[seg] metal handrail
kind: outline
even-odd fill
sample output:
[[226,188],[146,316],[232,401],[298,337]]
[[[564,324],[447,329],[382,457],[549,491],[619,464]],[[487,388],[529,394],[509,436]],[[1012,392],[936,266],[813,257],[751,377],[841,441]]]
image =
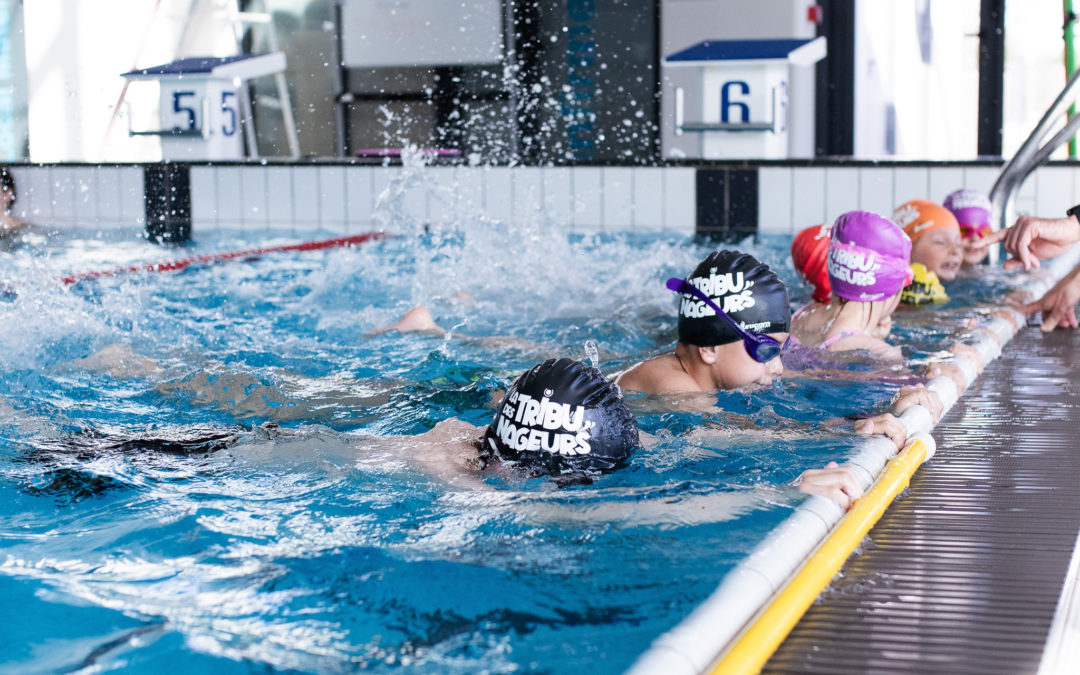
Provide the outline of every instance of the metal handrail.
[[1080,80],[1080,71],[1076,72],[1068,80],[1064,88],[1017,152],[1003,168],[990,193],[990,197],[997,229],[1009,226],[1015,219],[1014,197],[1016,192],[1031,172],[1047,161],[1054,150],[1069,139],[1080,124],[1075,117],[1045,145],[1039,145],[1065,109],[1075,100],[1075,96],[1071,96]]

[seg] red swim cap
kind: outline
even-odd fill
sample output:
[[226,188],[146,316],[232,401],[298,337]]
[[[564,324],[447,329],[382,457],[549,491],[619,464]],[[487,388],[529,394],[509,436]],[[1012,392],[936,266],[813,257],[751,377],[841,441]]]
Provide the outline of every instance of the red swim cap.
[[831,291],[827,267],[827,255],[830,238],[830,226],[823,224],[805,228],[797,234],[792,244],[791,251],[794,267],[814,286],[813,299],[818,302],[825,303],[830,301]]

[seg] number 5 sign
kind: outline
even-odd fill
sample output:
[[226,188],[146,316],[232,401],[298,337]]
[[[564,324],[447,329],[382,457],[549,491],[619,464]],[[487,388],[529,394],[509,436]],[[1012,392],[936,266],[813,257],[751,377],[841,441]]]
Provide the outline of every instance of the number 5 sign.
[[235,159],[244,157],[240,122],[241,114],[238,105],[239,96],[231,80],[186,77],[161,81],[160,111],[161,123],[160,134],[164,159],[200,160]]
[[160,86],[160,129],[128,132],[132,135],[151,135],[161,137],[162,159],[188,161],[240,159],[244,156],[243,125],[245,118],[241,105],[240,87],[247,87],[247,79],[284,71],[285,65],[284,55],[277,52],[271,54],[181,59],[165,65],[125,73],[124,77],[133,80],[156,80]]

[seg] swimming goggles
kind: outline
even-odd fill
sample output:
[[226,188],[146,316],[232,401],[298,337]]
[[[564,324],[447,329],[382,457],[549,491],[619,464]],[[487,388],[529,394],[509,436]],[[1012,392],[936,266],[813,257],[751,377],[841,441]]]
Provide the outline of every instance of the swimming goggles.
[[984,237],[992,231],[990,224],[986,223],[976,225],[960,224],[960,228],[963,239],[969,239],[976,238],[980,239]]
[[741,338],[748,354],[756,361],[760,363],[765,363],[772,360],[780,354],[790,341],[790,335],[783,345],[769,335],[750,333],[743,328],[702,291],[685,280],[678,278],[669,278],[666,283],[667,288],[677,293],[693,296],[703,301],[709,306],[730,326],[736,331]]

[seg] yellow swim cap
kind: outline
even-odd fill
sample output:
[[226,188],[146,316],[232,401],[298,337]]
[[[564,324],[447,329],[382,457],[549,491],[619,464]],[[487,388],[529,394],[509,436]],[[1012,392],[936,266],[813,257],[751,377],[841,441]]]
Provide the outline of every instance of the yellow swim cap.
[[948,296],[936,273],[930,271],[921,263],[912,263],[913,281],[903,289],[901,296],[901,302],[911,305],[920,305],[948,301]]

